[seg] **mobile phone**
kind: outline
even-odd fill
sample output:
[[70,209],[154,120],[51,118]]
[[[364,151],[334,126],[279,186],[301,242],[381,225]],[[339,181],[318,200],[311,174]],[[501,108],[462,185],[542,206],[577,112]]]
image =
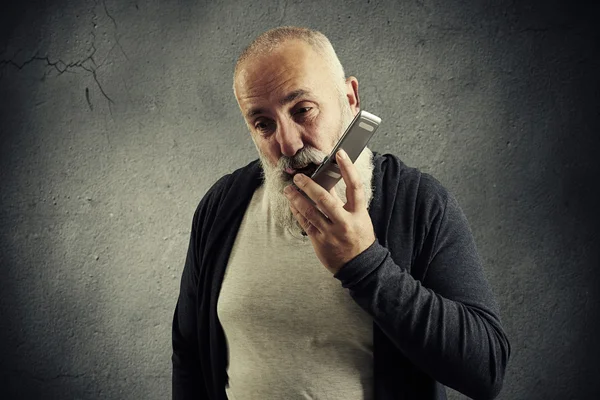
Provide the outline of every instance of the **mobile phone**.
[[[337,164],[336,158],[336,154],[339,149],[345,150],[353,164],[358,158],[381,123],[381,119],[375,115],[361,109],[354,118],[331,152],[317,168],[310,178],[328,191],[335,186],[342,177],[341,172]],[[298,191],[314,205],[316,205],[314,201],[300,189],[296,187]]]

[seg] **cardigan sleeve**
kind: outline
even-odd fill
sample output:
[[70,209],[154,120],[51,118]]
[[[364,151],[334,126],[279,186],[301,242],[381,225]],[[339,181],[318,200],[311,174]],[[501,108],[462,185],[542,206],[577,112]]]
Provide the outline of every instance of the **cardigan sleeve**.
[[207,391],[203,380],[197,334],[197,306],[197,295],[199,262],[198,249],[198,234],[199,218],[203,203],[202,201],[194,214],[188,249],[180,285],[180,291],[173,318],[172,327],[172,400],[199,399],[208,399]]
[[206,366],[210,364],[210,349],[202,348],[199,344],[199,325],[198,316],[201,311],[199,301],[202,295],[199,291],[203,286],[201,280],[203,268],[203,256],[212,227],[216,223],[215,219],[224,189],[231,178],[231,174],[226,174],[219,179],[211,186],[198,205],[193,217],[189,243],[187,253],[180,284],[180,290],[174,313],[172,325],[172,400],[185,400],[189,399],[202,400],[209,398],[209,391],[205,379],[212,375],[212,371],[206,370]]
[[408,267],[394,263],[389,250],[376,241],[366,250],[345,265],[334,277],[340,280],[357,304],[374,318],[375,322],[404,355],[415,365],[441,383],[475,399],[493,399],[500,393],[511,348],[500,322],[498,307],[484,273],[467,220],[454,197],[440,186],[436,188],[438,195],[429,197],[423,202],[429,209],[422,249],[415,263],[424,263],[425,273],[422,281],[413,278]]

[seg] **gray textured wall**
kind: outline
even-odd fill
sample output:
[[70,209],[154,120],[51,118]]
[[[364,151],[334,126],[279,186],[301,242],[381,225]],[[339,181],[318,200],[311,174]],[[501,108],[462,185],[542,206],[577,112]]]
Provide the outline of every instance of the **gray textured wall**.
[[[456,195],[469,219],[491,283],[501,305],[503,322],[514,348],[500,399],[588,399],[600,397],[598,357],[600,345],[593,334],[599,330],[600,271],[598,191],[599,107],[598,7],[571,1],[370,1],[214,2],[100,1],[20,3],[0,13],[0,181],[0,272],[0,398],[9,399],[162,399],[170,397],[170,325],[186,250],[192,214],[202,196],[219,177],[258,158],[231,92],[231,73],[236,56],[258,33],[281,24],[304,25],[323,31],[331,40],[348,73],[357,76],[364,108],[381,116],[384,124],[369,146],[377,152],[395,154],[408,163],[434,175]],[[449,390],[452,399],[463,397]]]

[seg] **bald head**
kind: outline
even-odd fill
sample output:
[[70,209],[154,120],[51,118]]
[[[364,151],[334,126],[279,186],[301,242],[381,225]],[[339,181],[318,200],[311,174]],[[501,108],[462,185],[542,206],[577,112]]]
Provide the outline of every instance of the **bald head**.
[[237,60],[234,71],[233,82],[233,90],[237,98],[236,80],[240,72],[244,70],[246,65],[266,57],[270,55],[283,45],[295,41],[300,41],[309,45],[311,49],[321,57],[337,87],[341,89],[345,81],[345,75],[343,67],[340,62],[334,49],[327,37],[320,32],[306,28],[286,26],[276,28],[265,32],[256,38],[242,53]]

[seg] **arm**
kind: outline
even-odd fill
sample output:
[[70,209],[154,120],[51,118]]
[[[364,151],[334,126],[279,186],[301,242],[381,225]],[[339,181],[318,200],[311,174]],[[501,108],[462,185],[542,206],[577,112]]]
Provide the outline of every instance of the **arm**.
[[435,212],[420,254],[415,263],[423,263],[426,271],[422,282],[413,278],[407,269],[395,263],[389,251],[376,240],[371,247],[349,262],[335,275],[357,303],[372,316],[377,324],[412,363],[441,383],[476,399],[494,399],[501,390],[506,365],[510,354],[510,345],[500,323],[497,305],[485,277],[466,218],[453,197],[447,192],[444,207]]
[[197,399],[207,399],[208,397],[204,383],[198,349],[197,322],[197,298],[198,268],[199,264],[197,232],[200,205],[194,215],[188,249],[180,286],[180,291],[174,314],[172,328],[172,344],[173,348],[172,361],[173,366],[172,377],[172,400]]

